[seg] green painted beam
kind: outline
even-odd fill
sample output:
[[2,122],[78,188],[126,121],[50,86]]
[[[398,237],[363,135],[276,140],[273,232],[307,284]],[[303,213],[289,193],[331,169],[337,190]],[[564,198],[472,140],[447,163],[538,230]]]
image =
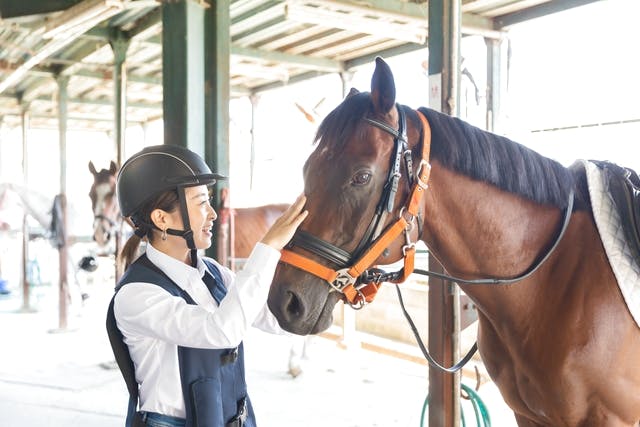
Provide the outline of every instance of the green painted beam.
[[425,45],[414,43],[409,43],[383,50],[378,52],[365,55],[345,62],[345,70],[351,70],[356,67],[372,63],[378,55],[383,58],[388,58],[422,49],[426,49]]
[[313,57],[301,55],[293,55],[275,51],[268,51],[237,46],[231,46],[231,54],[235,56],[240,56],[255,59],[284,63],[314,70],[328,72],[338,72],[343,71],[343,65],[341,61],[324,58]]
[[279,81],[259,86],[252,88],[252,93],[258,93],[270,90],[276,89],[313,78],[319,77],[330,73],[329,72],[315,71],[308,72],[292,76],[285,82]]
[[204,95],[205,91],[204,78],[204,6],[189,0],[179,0],[162,3],[163,29],[162,35],[163,43],[162,55],[163,61],[162,75],[163,83],[164,143],[182,146],[204,156]]
[[80,2],[80,0],[49,0],[45,1],[39,0],[4,0],[0,2],[0,17],[3,19],[15,18],[34,15],[50,13],[67,9],[72,6]]
[[[229,132],[230,114],[229,109],[230,91],[230,47],[231,43],[230,28],[230,0],[209,0],[209,7],[205,10],[204,53],[205,103],[204,107],[205,121],[205,160],[213,170],[229,177],[230,165],[230,156],[229,149],[230,139]],[[229,252],[222,248],[226,243],[221,240],[220,232],[216,232],[213,236],[211,247],[206,250],[206,255],[211,256],[226,265],[227,260],[223,257]],[[213,206],[219,213],[221,206],[221,192],[229,188],[229,181],[220,181],[215,187],[213,195]]]
[[512,25],[524,22],[533,19],[581,6],[596,2],[602,0],[551,0],[551,1],[527,8],[523,10],[500,16],[494,18],[496,29],[503,29]]

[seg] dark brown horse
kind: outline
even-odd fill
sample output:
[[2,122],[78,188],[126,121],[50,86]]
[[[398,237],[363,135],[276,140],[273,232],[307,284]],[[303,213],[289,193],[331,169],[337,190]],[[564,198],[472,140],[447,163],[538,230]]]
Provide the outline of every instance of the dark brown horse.
[[[479,317],[478,344],[486,368],[515,414],[519,426],[637,426],[640,419],[640,330],[626,306],[598,234],[588,196],[578,184],[578,173],[509,140],[476,128],[460,120],[423,108],[419,112],[395,103],[395,83],[388,65],[378,58],[369,93],[353,92],[319,125],[316,148],[303,167],[309,215],[283,255],[269,295],[269,305],[283,328],[298,334],[316,334],[332,324],[332,308],[341,298],[356,306],[374,295],[371,285],[382,274],[369,268],[373,265],[390,264],[405,257],[409,265],[414,242],[422,239],[449,274],[458,277],[462,290],[476,302]],[[487,279],[490,284],[463,283],[480,278],[504,278],[507,284]],[[388,277],[400,283],[412,268],[411,264],[405,270]]]
[[102,169],[98,172],[93,164],[90,160],[88,167],[94,178],[89,194],[91,201],[94,218],[93,227],[93,238],[99,247],[104,249],[112,244],[121,221],[119,208],[115,192],[116,182],[116,176],[118,168],[115,162],[111,161],[109,169]]

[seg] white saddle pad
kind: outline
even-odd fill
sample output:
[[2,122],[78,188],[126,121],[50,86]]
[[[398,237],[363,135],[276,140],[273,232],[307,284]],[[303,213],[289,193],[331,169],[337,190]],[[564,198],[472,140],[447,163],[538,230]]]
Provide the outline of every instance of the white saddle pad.
[[605,188],[601,169],[591,162],[583,161],[586,170],[589,192],[591,200],[594,218],[610,264],[628,308],[640,328],[640,266],[632,259],[632,252],[625,238],[619,215],[611,198]]

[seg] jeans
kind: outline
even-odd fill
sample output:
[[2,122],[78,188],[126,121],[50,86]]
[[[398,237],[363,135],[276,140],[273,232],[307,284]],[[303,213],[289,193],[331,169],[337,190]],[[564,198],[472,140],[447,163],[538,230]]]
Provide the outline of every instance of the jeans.
[[146,421],[146,426],[151,427],[184,427],[186,423],[185,419],[170,416],[151,412],[145,412],[142,419]]

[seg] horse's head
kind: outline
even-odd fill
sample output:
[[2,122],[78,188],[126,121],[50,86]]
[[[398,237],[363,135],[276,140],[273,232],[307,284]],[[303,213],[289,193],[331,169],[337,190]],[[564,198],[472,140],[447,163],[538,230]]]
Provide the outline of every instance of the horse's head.
[[91,160],[89,163],[89,169],[94,178],[89,194],[91,200],[94,217],[93,230],[93,239],[101,247],[108,245],[115,234],[116,228],[118,226],[120,213],[115,192],[117,165],[112,160],[109,169],[102,169],[98,172]]
[[[283,328],[298,334],[311,334],[321,332],[331,325],[333,308],[336,302],[346,297],[348,288],[351,296],[345,299],[351,304],[363,302],[362,273],[374,264],[390,264],[402,258],[408,235],[415,241],[418,233],[414,218],[404,210],[411,190],[407,180],[407,167],[413,172],[420,164],[421,154],[419,142],[422,128],[415,112],[395,104],[395,85],[391,71],[385,62],[378,58],[369,93],[353,89],[340,105],[331,112],[320,125],[316,136],[317,146],[306,162],[303,170],[309,215],[283,254],[270,291],[269,306]],[[375,251],[367,253],[375,241],[379,242]],[[387,234],[391,227],[399,233]],[[406,218],[405,222],[398,224],[399,218]]]

